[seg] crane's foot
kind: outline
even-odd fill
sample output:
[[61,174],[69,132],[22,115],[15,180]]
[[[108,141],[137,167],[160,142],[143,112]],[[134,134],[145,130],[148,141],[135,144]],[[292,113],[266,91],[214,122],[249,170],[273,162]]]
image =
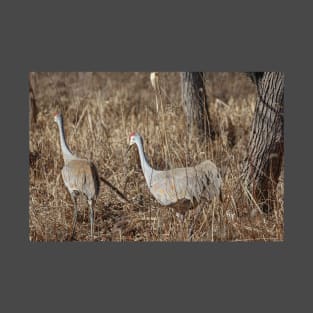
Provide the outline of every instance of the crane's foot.
[[194,230],[198,219],[201,213],[201,211],[200,207],[197,207],[196,210],[196,214],[193,219],[193,222],[189,229],[188,233],[188,237],[189,241],[192,241],[194,233]]
[[191,241],[193,240],[194,230],[194,224],[189,228],[188,235],[188,240]]
[[73,230],[70,237],[70,240],[75,240],[75,230]]

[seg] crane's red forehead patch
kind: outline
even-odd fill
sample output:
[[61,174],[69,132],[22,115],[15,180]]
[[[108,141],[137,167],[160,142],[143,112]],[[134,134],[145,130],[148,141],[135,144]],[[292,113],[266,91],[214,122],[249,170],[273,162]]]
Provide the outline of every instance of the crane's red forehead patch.
[[136,132],[132,132],[129,136],[129,138],[130,138],[136,135]]
[[54,118],[55,117],[59,115],[59,112],[55,112],[54,114]]

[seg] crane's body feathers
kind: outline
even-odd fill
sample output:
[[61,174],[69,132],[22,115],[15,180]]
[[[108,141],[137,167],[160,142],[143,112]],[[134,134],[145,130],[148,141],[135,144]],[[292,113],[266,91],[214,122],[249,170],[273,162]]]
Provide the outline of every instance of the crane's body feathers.
[[221,179],[215,164],[208,160],[207,160],[194,167],[178,168],[166,171],[154,171],[153,170],[149,188],[152,194],[160,204],[167,206],[171,206],[175,208],[179,211],[184,212],[189,209],[198,205],[201,199],[211,200],[220,193]]
[[93,163],[87,160],[83,159],[72,159],[74,160],[67,161],[64,165],[62,172],[62,176],[64,183],[71,194],[74,190],[85,194],[88,199],[92,199],[98,196],[100,183],[97,171]]

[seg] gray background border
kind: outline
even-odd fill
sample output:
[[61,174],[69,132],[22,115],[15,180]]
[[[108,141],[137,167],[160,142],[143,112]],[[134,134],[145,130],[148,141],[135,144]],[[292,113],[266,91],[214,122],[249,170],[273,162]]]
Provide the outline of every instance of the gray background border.
[[[2,240],[1,269],[2,305],[13,311],[29,310],[41,312],[102,310],[107,311],[127,310],[149,312],[170,310],[196,312],[202,309],[253,311],[272,311],[288,309],[300,311],[310,306],[310,289],[305,285],[312,279],[311,236],[312,211],[308,201],[310,183],[305,174],[309,172],[312,153],[306,151],[312,140],[308,138],[311,114],[304,111],[311,106],[311,76],[308,70],[311,66],[312,48],[307,44],[311,39],[312,20],[309,8],[299,2],[293,7],[284,2],[219,1],[213,4],[206,1],[159,1],[116,1],[109,3],[74,1],[48,3],[39,1],[1,4],[0,19],[2,70],[1,76],[2,106],[1,140],[2,144],[1,162],[3,166],[1,188],[2,201],[1,228]],[[196,70],[213,71],[282,71],[286,72],[285,173],[285,239],[284,243],[147,244],[78,243],[48,244],[28,243],[28,142],[27,75],[29,71],[52,71],[163,71]]]

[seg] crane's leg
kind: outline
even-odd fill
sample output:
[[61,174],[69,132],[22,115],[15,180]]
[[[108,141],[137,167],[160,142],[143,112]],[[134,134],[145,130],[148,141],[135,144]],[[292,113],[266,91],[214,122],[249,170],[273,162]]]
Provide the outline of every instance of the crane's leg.
[[75,192],[72,192],[71,195],[72,200],[74,204],[74,210],[73,217],[72,230],[71,239],[73,239],[75,231],[76,224],[78,211],[77,208],[77,196]]
[[178,220],[180,225],[179,236],[179,240],[183,240],[184,236],[184,225],[185,217],[185,213],[176,212],[175,214]]
[[95,239],[94,238],[94,234],[93,236],[94,230],[94,220],[93,207],[94,201],[90,199],[88,199],[88,203],[90,211],[90,216],[91,232],[91,240]]
[[201,210],[200,205],[198,205],[195,210],[196,212],[195,216],[193,220],[193,222],[189,229],[189,240],[192,241],[192,239],[194,231],[195,225],[199,216],[201,212]]

